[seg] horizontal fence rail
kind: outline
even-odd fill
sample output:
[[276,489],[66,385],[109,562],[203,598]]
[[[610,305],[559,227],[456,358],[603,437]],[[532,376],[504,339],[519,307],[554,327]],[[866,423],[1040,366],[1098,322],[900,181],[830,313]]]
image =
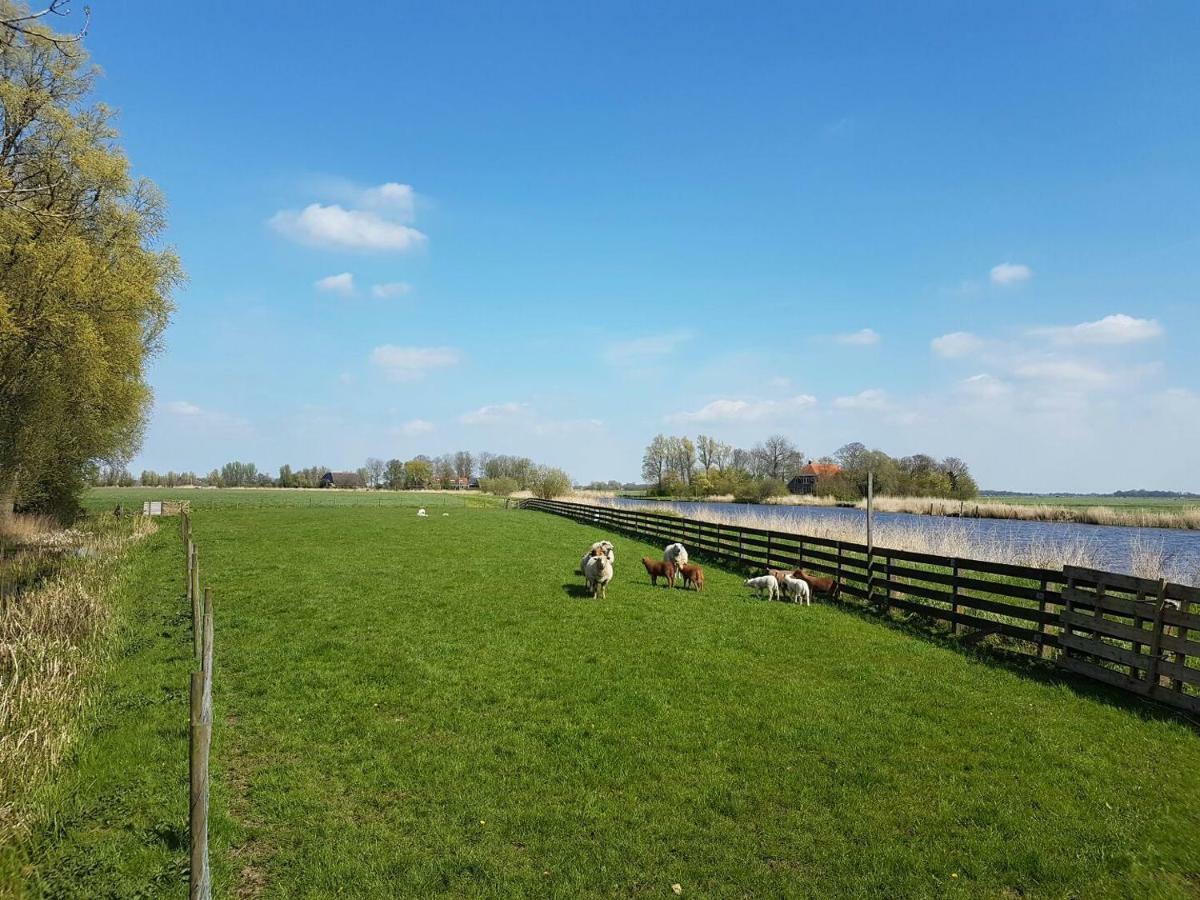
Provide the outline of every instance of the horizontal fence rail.
[[947,624],[968,645],[989,638],[1008,650],[1050,660],[1061,668],[1193,713],[1200,712],[1200,615],[1190,610],[1200,605],[1200,588],[1075,567],[1057,570],[942,556],[740,526],[728,525],[641,510],[534,499],[520,501],[519,508],[548,512],[601,528],[664,544],[680,541],[692,552],[731,566],[759,569],[803,569],[834,577],[841,585],[840,594],[884,611],[895,610]]

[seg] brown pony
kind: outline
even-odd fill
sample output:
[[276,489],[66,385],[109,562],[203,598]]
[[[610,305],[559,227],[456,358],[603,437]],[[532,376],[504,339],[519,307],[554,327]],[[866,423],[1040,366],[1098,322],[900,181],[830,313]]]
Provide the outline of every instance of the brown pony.
[[833,599],[837,599],[840,589],[840,583],[833,578],[813,575],[801,569],[797,569],[790,574],[807,582],[812,591],[828,595]]
[[653,560],[647,557],[642,557],[641,561],[645,567],[650,577],[652,585],[656,586],[659,577],[665,578],[667,582],[667,588],[670,589],[673,585],[676,572],[676,568],[673,563]]
[[704,583],[704,573],[702,567],[692,564],[683,564],[678,568],[683,577],[683,585],[685,589],[691,584],[697,592],[703,591]]

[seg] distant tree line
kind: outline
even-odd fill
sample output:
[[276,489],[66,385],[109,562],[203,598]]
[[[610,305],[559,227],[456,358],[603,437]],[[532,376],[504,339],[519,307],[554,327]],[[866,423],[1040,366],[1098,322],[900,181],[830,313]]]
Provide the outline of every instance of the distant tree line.
[[[703,434],[696,437],[658,435],[647,446],[642,459],[642,473],[652,495],[690,497],[733,495],[737,500],[753,502],[789,493],[787,485],[806,466],[806,456],[787,436],[775,434],[749,448],[740,448]],[[882,495],[943,497],[969,499],[979,492],[966,463],[954,456],[940,460],[925,454],[895,458],[856,442],[841,447],[831,456],[820,457],[814,462],[837,464],[842,471],[818,479],[816,494],[854,501],[867,495],[868,472],[874,475],[876,492]]]
[[[568,493],[572,487],[570,477],[561,469],[538,464],[529,458],[483,452],[476,454],[462,450],[435,457],[418,455],[406,461],[371,457],[360,467],[339,482],[340,486],[395,490],[448,489],[467,486],[502,495],[528,490],[540,496],[551,497]],[[93,470],[91,483],[98,486],[132,486],[173,487],[177,486],[319,488],[323,477],[330,470],[326,465],[295,469],[287,464],[281,466],[277,476],[258,470],[255,463],[232,461],[200,478],[191,472],[161,474],[152,470],[143,470],[137,480],[122,466],[107,466]]]

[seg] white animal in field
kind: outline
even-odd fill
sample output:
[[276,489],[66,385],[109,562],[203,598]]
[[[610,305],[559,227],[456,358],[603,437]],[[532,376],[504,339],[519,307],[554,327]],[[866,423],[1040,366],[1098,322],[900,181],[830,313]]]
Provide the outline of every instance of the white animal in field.
[[688,563],[688,554],[686,549],[682,543],[675,542],[669,545],[664,549],[663,562],[669,562],[675,565],[676,577],[678,581],[682,576],[680,571],[680,567]]
[[417,517],[427,517],[427,513],[425,508],[419,508],[417,512]]
[[449,517],[450,514],[447,512],[443,512],[442,515],[444,517]]
[[807,582],[802,579],[794,577],[789,575],[784,578],[784,590],[789,600],[806,605],[811,606],[811,589]]
[[779,587],[777,579],[771,575],[768,575],[747,579],[744,583],[746,587],[752,588],[757,596],[761,597],[765,591],[769,600],[777,600],[779,597]]
[[597,547],[585,557],[582,568],[588,589],[593,598],[606,599],[606,588],[613,576],[613,565],[603,549]]
[[602,550],[610,563],[615,563],[614,545],[609,541],[603,540],[595,542],[581,560],[579,571],[583,574],[588,557],[598,549]]

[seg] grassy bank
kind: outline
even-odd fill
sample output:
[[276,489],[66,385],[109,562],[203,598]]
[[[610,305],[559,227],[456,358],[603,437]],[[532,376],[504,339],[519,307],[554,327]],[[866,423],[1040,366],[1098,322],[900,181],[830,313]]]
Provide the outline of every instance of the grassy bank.
[[99,676],[112,654],[111,634],[116,586],[121,578],[121,564],[134,544],[155,530],[150,520],[106,518],[87,522],[69,531],[51,530],[46,523],[36,523],[0,537],[0,847],[17,839],[46,817],[41,795],[85,727],[87,711],[97,696]]

